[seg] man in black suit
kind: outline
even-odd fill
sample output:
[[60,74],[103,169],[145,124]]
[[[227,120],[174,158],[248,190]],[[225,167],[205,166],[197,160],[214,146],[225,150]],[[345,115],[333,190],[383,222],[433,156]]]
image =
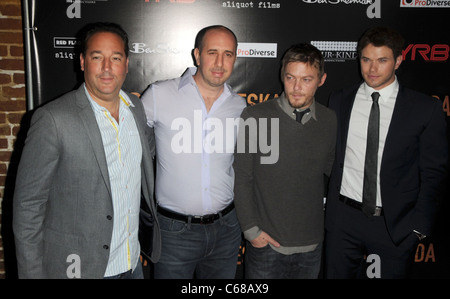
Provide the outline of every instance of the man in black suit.
[[407,277],[418,242],[431,233],[439,199],[446,176],[448,151],[446,128],[446,122],[441,101],[409,89],[398,83],[395,73],[402,62],[403,38],[394,30],[379,27],[368,30],[358,42],[361,72],[364,82],[347,89],[332,93],[328,106],[337,113],[338,129],[335,163],[330,178],[326,209],[326,278],[356,278],[364,272],[364,266],[373,263],[369,277],[394,278],[403,278]]

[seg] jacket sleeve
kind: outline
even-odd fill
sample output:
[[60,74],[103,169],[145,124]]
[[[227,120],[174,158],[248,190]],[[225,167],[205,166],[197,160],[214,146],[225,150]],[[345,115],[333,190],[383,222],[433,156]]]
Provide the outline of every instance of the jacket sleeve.
[[50,114],[44,108],[40,108],[34,113],[19,165],[13,202],[13,228],[15,240],[18,269],[19,278],[43,278],[45,275],[42,262],[43,258],[43,233],[44,219],[46,212],[48,198],[52,180],[58,160],[58,145],[56,127]]
[[448,159],[447,123],[446,125],[445,115],[442,110],[441,102],[433,99],[434,103],[432,111],[429,115],[429,122],[424,128],[419,140],[419,163],[420,179],[421,185],[417,202],[415,208],[415,216],[414,225],[416,230],[422,233],[427,234],[431,233],[435,215],[445,190],[445,183],[447,175]]

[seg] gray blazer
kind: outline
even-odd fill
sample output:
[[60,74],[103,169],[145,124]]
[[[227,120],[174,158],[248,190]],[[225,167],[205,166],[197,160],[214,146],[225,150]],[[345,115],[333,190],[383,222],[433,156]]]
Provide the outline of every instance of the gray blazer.
[[[107,265],[113,227],[113,207],[108,169],[100,132],[93,111],[86,95],[83,84],[79,89],[68,93],[36,110],[33,116],[18,170],[13,205],[13,222],[19,278],[67,278],[68,267],[78,261],[82,278],[103,278]],[[150,211],[153,217],[153,249],[151,256],[152,262],[157,262],[160,256],[161,240],[153,197],[154,183],[153,157],[154,153],[154,137],[146,123],[146,119],[141,101],[134,95],[128,94],[135,107],[131,107],[141,139],[143,149],[142,170],[142,202],[147,204],[145,210]],[[70,259],[74,253],[78,256],[78,260]]]

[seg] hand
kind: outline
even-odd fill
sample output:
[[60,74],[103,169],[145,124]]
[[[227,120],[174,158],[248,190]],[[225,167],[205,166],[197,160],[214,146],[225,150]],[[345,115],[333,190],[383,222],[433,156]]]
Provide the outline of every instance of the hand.
[[250,242],[254,248],[261,248],[267,246],[267,244],[271,244],[276,247],[280,247],[280,244],[271,237],[266,233],[263,230],[260,235],[258,237],[251,241]]

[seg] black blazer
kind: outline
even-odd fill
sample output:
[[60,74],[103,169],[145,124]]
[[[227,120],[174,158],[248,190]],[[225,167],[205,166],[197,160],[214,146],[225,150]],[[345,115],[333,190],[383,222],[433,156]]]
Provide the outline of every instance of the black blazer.
[[[382,157],[380,173],[380,184],[382,203],[388,231],[394,243],[398,244],[414,230],[427,235],[431,233],[433,223],[446,177],[448,153],[447,127],[441,101],[404,87],[400,85]],[[342,178],[350,116],[354,100],[360,84],[334,93],[330,96],[329,107],[336,112],[338,123],[336,157],[330,179],[326,210],[326,230],[332,230],[334,225]]]

